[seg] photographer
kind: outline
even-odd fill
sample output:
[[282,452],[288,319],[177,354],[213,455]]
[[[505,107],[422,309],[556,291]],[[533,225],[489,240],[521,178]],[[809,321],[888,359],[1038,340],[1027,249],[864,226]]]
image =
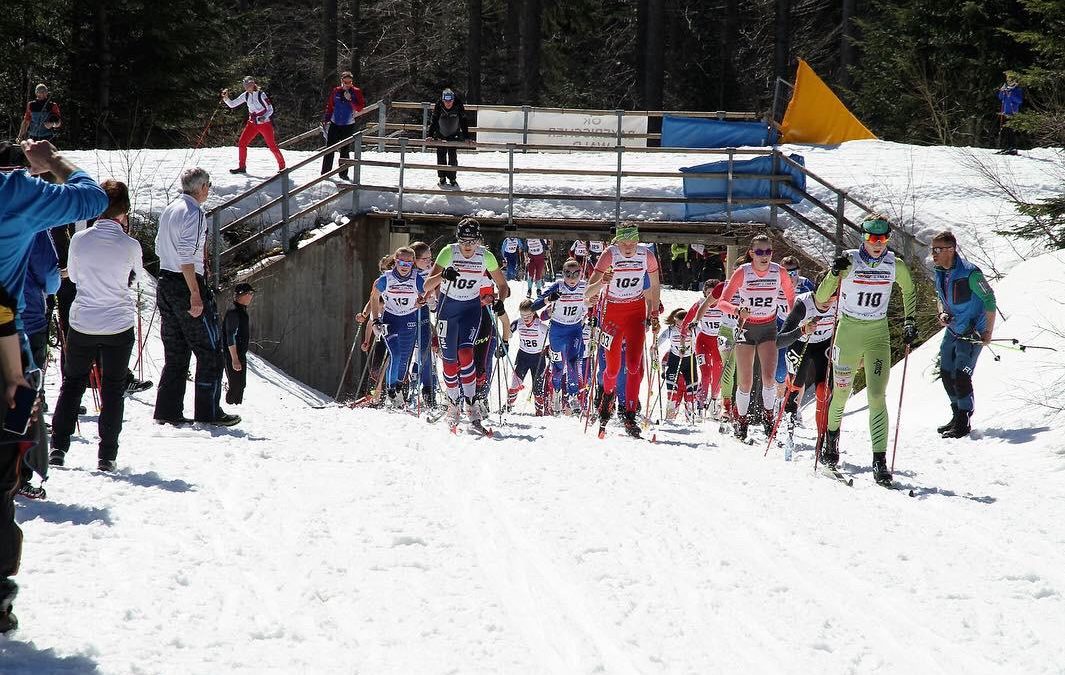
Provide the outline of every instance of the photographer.
[[127,234],[130,203],[127,185],[110,179],[101,184],[111,202],[94,226],[74,235],[70,243],[67,273],[79,289],[70,310],[70,326],[66,337],[67,360],[61,389],[52,422],[50,464],[62,466],[77,422],[78,409],[95,359],[98,363],[100,375],[100,400],[98,470],[108,472],[115,472],[119,435],[121,431],[128,371],[127,367],[134,343],[135,306],[129,291],[130,278],[142,275],[140,244]]

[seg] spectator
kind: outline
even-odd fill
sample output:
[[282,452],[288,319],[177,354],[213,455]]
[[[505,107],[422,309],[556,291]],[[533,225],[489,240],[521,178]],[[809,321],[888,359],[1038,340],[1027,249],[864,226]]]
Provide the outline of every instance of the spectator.
[[255,290],[248,282],[235,285],[233,306],[226,314],[224,320],[224,332],[226,347],[226,371],[228,383],[226,403],[237,405],[241,404],[246,383],[246,359],[250,338],[250,329],[247,308],[253,301]]
[[[452,89],[448,88],[443,90],[440,101],[435,104],[428,132],[429,137],[438,140],[453,142],[464,142],[468,139],[469,133],[463,103]],[[442,165],[457,166],[457,149],[453,147],[437,147],[437,164]],[[457,172],[451,171],[438,171],[439,185],[444,186],[449,180],[451,186],[457,187]]]
[[[365,106],[365,99],[360,89],[353,84],[353,78],[351,72],[345,71],[340,75],[341,84],[333,88],[326,101],[322,122],[323,129],[326,130],[326,145],[330,146],[353,135],[355,131],[356,116]],[[329,153],[323,157],[321,174],[325,174],[332,169],[335,153]],[[352,145],[345,144],[339,150],[341,160],[349,159]],[[344,180],[350,180],[348,168],[343,166],[338,176]]]
[[154,414],[156,421],[177,426],[192,423],[183,414],[186,380],[192,353],[196,356],[194,421],[229,427],[240,422],[240,416],[224,413],[220,407],[223,355],[217,308],[211,291],[204,280],[204,253],[207,225],[202,206],[209,196],[211,185],[209,173],[198,167],[185,170],[181,176],[182,194],[164,209],[159,220],[156,248],[160,266],[157,294],[157,304],[161,321],[161,334],[164,347],[164,364],[160,377]]
[[[36,233],[66,222],[95,217],[107,207],[108,197],[92,179],[58,154],[48,141],[24,141],[20,147],[0,142],[0,165],[5,167],[29,165],[29,172],[21,170],[0,172],[0,287],[12,298],[21,298],[30,248]],[[17,627],[17,620],[11,610],[18,586],[10,579],[18,570],[21,555],[22,533],[15,521],[14,497],[19,479],[18,460],[24,446],[33,443],[32,439],[0,430],[0,632],[5,633]],[[4,395],[9,404],[0,407],[0,428],[16,387],[28,384],[22,374],[33,367],[26,337],[16,311],[15,326],[21,346],[21,363],[11,364],[5,356]],[[51,173],[61,184],[49,184],[29,174]],[[0,313],[0,324],[11,324],[5,320],[10,312],[4,311]],[[10,336],[3,339],[10,349]]]
[[273,116],[274,110],[269,95],[259,88],[254,78],[247,76],[243,78],[244,92],[235,98],[230,100],[228,88],[221,91],[221,100],[230,108],[235,108],[245,103],[248,108],[248,119],[238,142],[238,166],[229,173],[238,174],[247,173],[246,165],[248,146],[257,135],[261,135],[277,161],[279,172],[285,169],[285,162],[274,136]]
[[673,288],[680,290],[687,290],[688,286],[688,264],[689,248],[687,244],[672,244],[670,249],[671,257],[671,275]]
[[59,106],[50,99],[47,86],[43,83],[36,86],[35,91],[36,98],[28,102],[20,129],[16,140],[20,142],[27,137],[31,140],[52,140],[56,134],[56,129],[61,128],[61,118]]
[[1000,144],[1002,149],[998,154],[1014,155],[1018,154],[1016,147],[1016,136],[1015,131],[1009,124],[1013,116],[1019,112],[1023,102],[1023,91],[1016,79],[1016,75],[1010,71],[1005,71],[1006,82],[997,90],[997,96],[1000,102],[999,120],[1000,124]]
[[134,330],[136,309],[129,290],[131,279],[143,275],[141,244],[128,235],[130,200],[126,184],[110,180],[101,184],[109,198],[109,206],[95,224],[72,237],[68,254],[67,276],[77,285],[78,291],[70,310],[70,325],[66,338],[67,358],[63,381],[52,422],[50,465],[63,466],[77,420],[78,411],[94,362],[98,366],[100,398],[98,470],[106,472],[115,472],[119,436],[122,428],[129,359],[135,342]]

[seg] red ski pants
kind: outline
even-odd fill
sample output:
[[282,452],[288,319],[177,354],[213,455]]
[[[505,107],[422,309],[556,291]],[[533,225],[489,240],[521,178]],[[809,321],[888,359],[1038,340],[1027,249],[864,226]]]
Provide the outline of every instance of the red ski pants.
[[606,351],[606,362],[603,380],[604,392],[611,393],[616,391],[617,378],[621,367],[623,350],[626,372],[626,384],[625,401],[629,410],[635,410],[638,401],[644,370],[644,358],[646,307],[645,299],[641,298],[636,301],[620,303],[616,302],[608,303],[602,323],[604,339],[609,341]]
[[238,164],[241,168],[246,166],[248,147],[257,135],[262,135],[266,144],[276,159],[280,170],[285,169],[285,162],[274,136],[274,128],[271,122],[261,123],[255,123],[248,121],[238,141]]
[[723,363],[718,347],[717,337],[701,333],[697,337],[695,348],[699,361],[700,381],[698,399],[702,403],[708,400],[708,390],[711,397],[716,399],[720,392],[720,385]]

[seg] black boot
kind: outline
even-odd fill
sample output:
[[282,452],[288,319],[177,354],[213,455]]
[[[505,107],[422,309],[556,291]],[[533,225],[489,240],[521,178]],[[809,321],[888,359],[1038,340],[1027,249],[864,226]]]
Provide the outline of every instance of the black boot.
[[12,611],[13,607],[13,603],[17,595],[18,589],[17,584],[9,578],[0,579],[0,633],[7,633],[18,628],[18,620]]
[[430,409],[436,408],[435,389],[427,386],[423,386],[422,391],[423,402],[426,407]]
[[622,417],[624,421],[624,427],[627,434],[635,438],[641,438],[641,431],[640,426],[636,419],[636,412],[632,410],[627,410],[622,413]]
[[936,432],[942,434],[955,426],[959,410],[956,404],[951,403],[952,417],[947,423],[937,427]]
[[827,466],[831,467],[835,467],[839,460],[838,444],[840,431],[838,430],[832,431],[827,429],[821,452],[820,461]]
[[763,429],[767,437],[773,433],[773,429],[775,425],[775,420],[774,413],[769,410],[763,410],[762,419]]
[[963,438],[969,435],[971,430],[970,421],[971,411],[956,410],[953,422],[953,425],[944,430],[941,434],[941,438]]
[[606,393],[600,391],[600,394],[596,396],[596,409],[598,412],[601,426],[605,426],[609,421],[612,415],[616,395],[614,392]]
[[892,481],[892,475],[887,466],[886,457],[886,453],[881,452],[879,453],[873,453],[873,469],[874,479],[878,484],[885,485],[889,485]]
[[735,407],[734,410],[735,417],[733,423],[735,437],[740,440],[746,440],[748,435],[748,419],[747,415],[740,415]]

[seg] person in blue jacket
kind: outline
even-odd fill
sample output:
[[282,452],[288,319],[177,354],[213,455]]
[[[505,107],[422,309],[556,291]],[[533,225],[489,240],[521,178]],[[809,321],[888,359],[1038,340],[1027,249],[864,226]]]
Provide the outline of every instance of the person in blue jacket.
[[940,350],[940,370],[942,382],[951,404],[952,420],[936,429],[945,438],[962,438],[970,433],[970,419],[974,409],[974,397],[972,377],[981,348],[992,341],[996,312],[995,296],[979,267],[961,257],[957,251],[957,243],[952,231],[943,231],[933,237],[931,246],[939,308],[938,321],[945,328]]
[[[0,285],[18,304],[15,326],[22,349],[23,370],[30,370],[32,363],[27,336],[19,314],[25,309],[22,299],[30,252],[36,233],[64,223],[96,217],[108,207],[109,201],[105,192],[94,180],[56,152],[55,147],[46,141],[25,141],[19,146],[0,142],[0,167],[8,167],[0,170]],[[15,521],[14,495],[19,479],[18,461],[23,448],[34,443],[34,439],[0,430],[0,634],[17,628],[18,622],[11,610],[18,586],[10,578],[18,571],[22,546],[22,533]],[[47,183],[35,176],[50,172],[59,183]],[[5,396],[11,384],[27,385],[25,381],[10,383],[5,376],[4,388]],[[7,406],[0,406],[0,424],[7,411]],[[29,170],[9,168],[28,166]]]
[[508,237],[503,240],[500,249],[506,265],[505,277],[509,281],[518,280],[519,262],[525,249],[525,245],[521,238],[513,237]]
[[1015,130],[1009,124],[1012,117],[1018,113],[1023,103],[1023,90],[1019,85],[1013,72],[1005,71],[1006,82],[996,91],[1000,104],[999,116],[1000,128],[1000,143],[1002,150],[997,154],[1017,155]]

